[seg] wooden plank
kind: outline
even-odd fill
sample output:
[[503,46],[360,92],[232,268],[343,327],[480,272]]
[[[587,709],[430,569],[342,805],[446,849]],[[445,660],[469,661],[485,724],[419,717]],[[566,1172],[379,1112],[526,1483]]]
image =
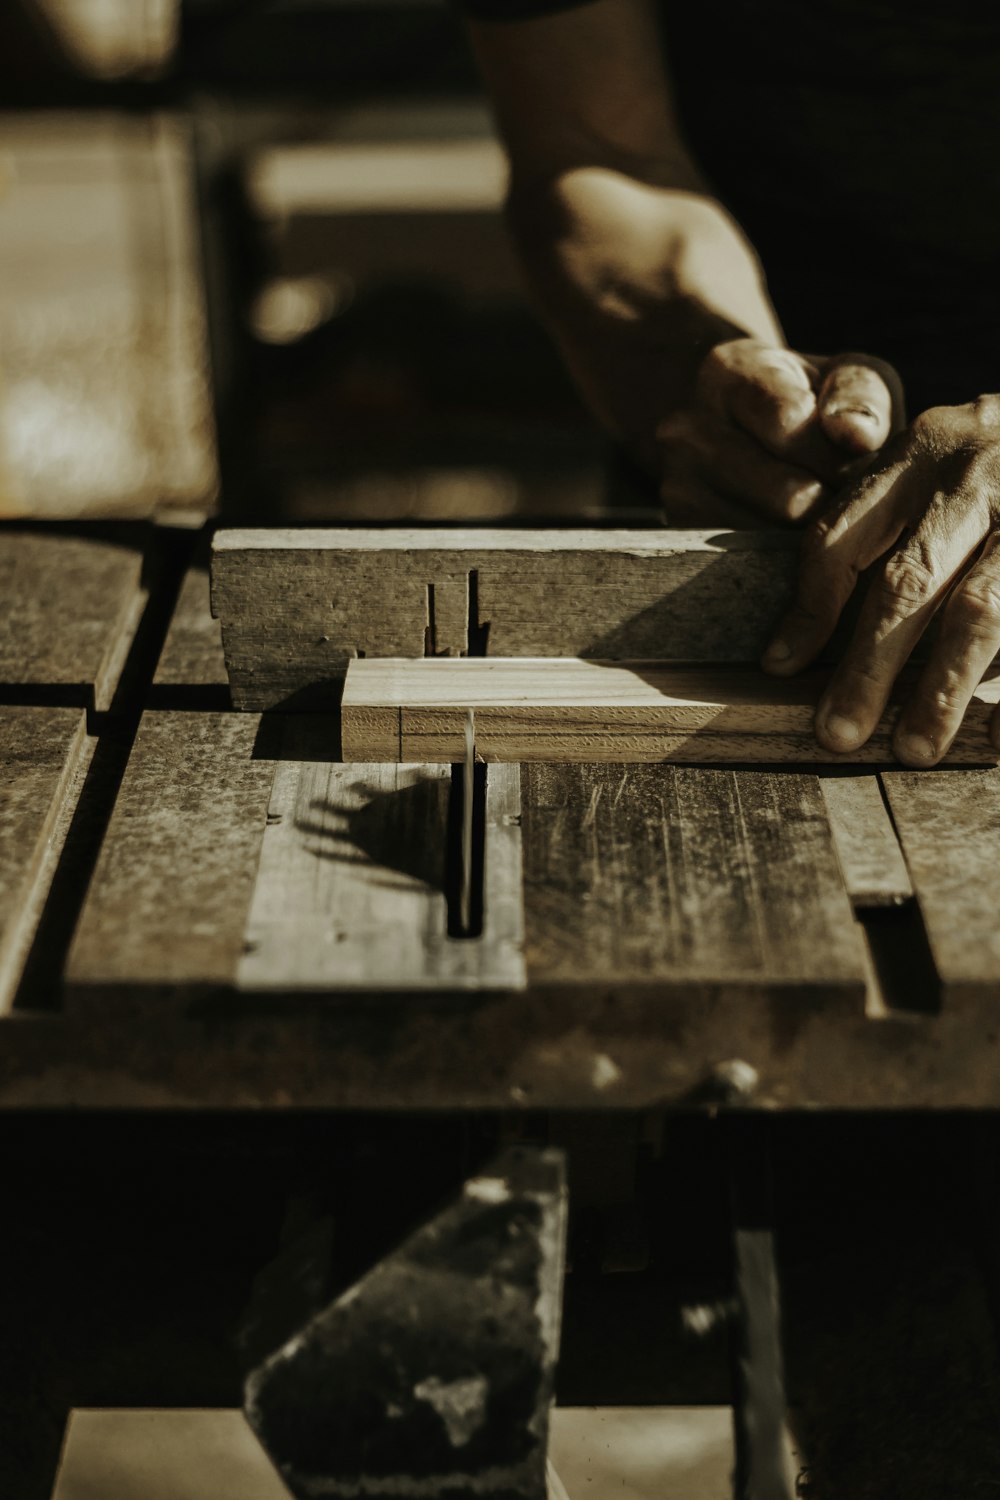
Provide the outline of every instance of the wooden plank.
[[615,660],[756,661],[790,591],[796,563],[796,539],[786,533],[580,530],[393,530],[230,530],[217,532],[213,546],[211,607],[221,621],[233,702],[239,709],[335,705],[346,664],[354,657],[421,657],[428,653],[431,588],[450,600],[467,591],[469,615],[450,605],[447,628],[436,630],[433,652],[446,655],[577,656]]
[[9,1012],[60,851],[92,744],[87,738],[85,715],[80,709],[66,708],[0,706],[0,1014]]
[[484,931],[478,939],[448,937],[446,858],[450,770],[444,766],[342,765],[329,759],[337,730],[318,715],[286,721],[237,984],[244,991],[433,991],[518,989],[525,987],[517,767],[498,767],[488,781]]
[[190,687],[219,689],[229,695],[219,623],[211,616],[209,578],[207,565],[192,565],[185,574],[154,676],[154,688]]
[[994,1004],[1000,997],[1000,923],[997,911],[997,871],[1000,866],[1000,769],[886,774],[884,783],[925,925],[935,966],[940,977],[944,1004],[981,1000]]
[[798,1006],[829,998],[860,1014],[865,988],[864,956],[837,861],[817,779],[811,776],[652,766],[535,764],[522,768],[528,970],[536,986],[577,982],[584,973],[596,987],[649,989],[692,1001],[694,997],[790,995]]
[[880,790],[877,777],[870,775],[821,775],[820,785],[847,888],[856,907],[864,908],[897,905],[913,896],[912,886],[900,846]]
[[0,683],[5,687],[58,687],[73,691],[81,706],[91,704],[99,710],[108,709],[148,596],[142,580],[143,561],[141,540],[135,531],[81,536],[0,526]]
[[273,761],[257,744],[259,724],[255,717],[210,713],[145,713],[115,807],[67,965],[69,1002],[78,991],[115,990],[134,995],[150,989],[176,987],[189,997],[231,985],[241,950],[273,772]]
[[3,389],[0,395],[0,515],[54,517],[148,515],[164,507],[211,507],[217,485],[205,318],[201,292],[190,135],[178,121],[150,115],[45,112],[0,116],[0,151],[10,166],[0,188],[0,229],[6,273],[0,291],[0,347],[3,351]]
[[[806,674],[790,679],[772,679],[757,669],[674,668],[655,662],[621,663],[570,658],[463,660],[362,659],[349,663],[342,701],[343,756],[348,760],[457,761],[462,757],[467,710],[474,711],[477,755],[487,761],[535,761],[822,762],[843,763],[844,757],[820,747],[812,732],[815,705],[826,679],[823,674]],[[1000,688],[1000,681],[980,687],[947,759],[954,764],[997,760],[986,731]],[[868,763],[891,762],[892,711],[869,740],[851,759]]]

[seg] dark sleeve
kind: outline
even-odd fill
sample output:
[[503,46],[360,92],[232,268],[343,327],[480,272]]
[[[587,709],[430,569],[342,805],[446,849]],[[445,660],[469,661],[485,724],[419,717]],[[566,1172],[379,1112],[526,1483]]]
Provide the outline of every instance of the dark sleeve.
[[455,9],[471,19],[498,22],[513,22],[536,18],[581,7],[594,0],[450,0]]

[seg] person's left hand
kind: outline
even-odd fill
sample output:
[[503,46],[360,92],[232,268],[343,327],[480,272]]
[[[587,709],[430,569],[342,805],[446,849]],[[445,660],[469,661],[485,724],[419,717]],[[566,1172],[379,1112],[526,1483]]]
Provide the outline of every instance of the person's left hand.
[[[863,570],[890,553],[867,593],[853,638],[817,709],[816,735],[823,747],[847,754],[865,743],[881,718],[897,676],[934,613],[942,609],[941,630],[915,688],[901,710],[892,741],[897,759],[912,767],[936,765],[951,745],[972,695],[1000,646],[1000,395],[986,395],[964,406],[930,408],[887,445],[862,477],[849,486],[830,513],[812,524],[806,539],[796,599],[762,660],[766,671],[789,676],[811,661],[827,642]],[[1000,751],[1000,709],[991,725],[992,745]]]

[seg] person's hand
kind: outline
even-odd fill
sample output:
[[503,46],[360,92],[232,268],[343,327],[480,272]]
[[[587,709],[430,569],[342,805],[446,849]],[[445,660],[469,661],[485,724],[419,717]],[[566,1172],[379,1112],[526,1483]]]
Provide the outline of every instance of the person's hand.
[[902,422],[902,391],[898,376],[887,363],[859,353],[827,357],[806,356],[761,339],[745,337],[718,343],[701,360],[690,401],[670,413],[659,425],[663,501],[668,518],[675,523],[719,513],[719,505],[746,504],[773,520],[799,522],[827,504],[843,483],[852,462],[877,452]]
[[[815,657],[828,639],[862,572],[886,553],[890,554],[869,588],[851,644],[835,672],[817,710],[816,736],[827,749],[848,754],[866,742],[883,714],[896,678],[935,611],[941,609],[941,630],[913,692],[903,705],[894,731],[893,750],[900,761],[915,768],[935,765],[951,746],[972,695],[1000,645],[1000,395],[989,395],[963,406],[932,408],[917,418],[846,491],[831,514],[814,523],[807,535],[796,600],[762,661],[767,670],[783,675],[793,674]],[[991,742],[1000,750],[1000,716],[993,716]]]

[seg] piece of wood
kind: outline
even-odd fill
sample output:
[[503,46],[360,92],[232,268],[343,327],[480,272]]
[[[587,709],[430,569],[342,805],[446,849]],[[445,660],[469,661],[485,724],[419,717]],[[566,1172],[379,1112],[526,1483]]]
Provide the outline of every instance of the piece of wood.
[[241,949],[273,774],[273,761],[256,748],[259,723],[254,717],[209,713],[145,713],[115,807],[67,966],[68,992],[168,990],[176,984],[187,998],[231,984]]
[[3,350],[2,426],[6,438],[0,457],[0,515],[54,517],[149,515],[163,507],[211,507],[217,483],[205,316],[201,292],[190,134],[178,120],[116,112],[66,113],[58,112],[7,114],[0,118],[0,155],[10,164],[0,187],[0,231],[6,271],[0,291],[0,346]]
[[155,672],[154,687],[159,689],[178,688],[218,689],[225,692],[228,702],[228,685],[219,623],[211,616],[208,566],[195,564],[186,571]]
[[290,1500],[288,1491],[239,1409],[73,1409],[70,1413],[52,1500],[82,1500],[88,1496],[119,1500]]
[[65,689],[81,705],[107,710],[148,597],[142,578],[143,542],[136,530],[108,530],[86,536],[0,526],[0,684],[9,689],[47,687]]
[[[289,1500],[289,1493],[240,1410],[224,1409],[72,1409],[52,1500],[79,1500],[85,1495],[117,1500]],[[728,1406],[691,1407],[556,1407],[551,1411],[549,1449],[566,1478],[565,1485],[550,1456],[547,1466],[548,1500],[662,1500],[664,1493],[680,1493],[687,1500],[724,1500],[732,1466],[732,1418]]]
[[85,715],[80,709],[0,706],[0,1015],[10,1011],[26,957],[56,865],[93,742],[87,739]]
[[912,886],[903,855],[875,775],[820,775],[820,785],[847,887],[856,908],[864,908],[897,905],[913,896]]
[[997,910],[997,873],[1000,866],[1000,769],[885,774],[884,784],[927,932],[934,963],[941,981],[943,1005],[982,1001],[993,1004],[1000,998],[1000,922]]
[[486,850],[483,933],[477,938],[450,938],[446,889],[450,771],[443,766],[343,765],[329,759],[337,728],[320,716],[289,719],[284,730],[237,983],[243,991],[369,992],[495,990],[525,987],[519,815],[519,780],[517,767],[497,767],[489,775],[486,798]]
[[814,776],[652,766],[535,764],[522,768],[527,953],[534,985],[574,984],[586,973],[592,985],[614,991],[646,988],[668,997],[789,995],[801,1006],[835,1000],[849,1013],[862,1011],[865,983],[864,960],[851,907],[843,884],[817,780]]
[[[775,680],[755,668],[671,668],[657,662],[622,663],[576,659],[464,659],[452,660],[362,659],[349,663],[342,700],[342,751],[348,760],[459,761],[463,757],[466,713],[474,711],[477,756],[486,761],[513,761],[840,762],[846,758],[822,748],[811,733],[815,706],[826,678],[821,673]],[[997,760],[986,733],[1000,682],[979,688],[947,759],[954,764]],[[869,741],[849,759],[868,763],[891,762],[891,710]]]
[[312,708],[336,705],[346,664],[354,657],[493,656],[576,656],[615,660],[756,661],[788,597],[796,564],[795,538],[783,533],[580,530],[424,530],[397,528],[378,530],[222,530],[213,542],[212,609],[222,624],[228,672],[236,708]]

